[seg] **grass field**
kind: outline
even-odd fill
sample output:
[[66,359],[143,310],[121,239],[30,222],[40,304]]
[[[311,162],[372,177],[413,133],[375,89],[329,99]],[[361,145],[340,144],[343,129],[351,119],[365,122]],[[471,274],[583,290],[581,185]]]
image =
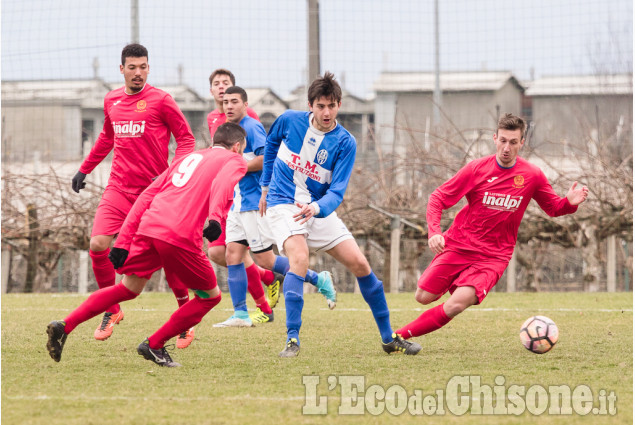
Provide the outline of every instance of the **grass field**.
[[[187,350],[175,350],[173,357],[185,366],[173,369],[161,368],[137,355],[135,346],[164,322],[177,305],[171,293],[148,293],[123,305],[126,316],[109,340],[100,343],[91,337],[99,317],[80,326],[69,336],[60,363],[53,362],[47,354],[45,328],[50,320],[61,319],[85,298],[71,294],[3,295],[2,300],[2,424],[10,424],[296,424],[321,423],[370,424],[378,423],[499,424],[539,423],[543,424],[612,423],[633,423],[633,293],[593,293],[489,294],[483,305],[469,309],[439,331],[417,339],[424,347],[418,356],[388,356],[381,350],[374,321],[361,295],[339,294],[338,307],[330,312],[319,294],[306,295],[300,357],[280,360],[277,356],[285,341],[284,302],[276,308],[276,321],[250,329],[216,329],[210,325],[229,317],[231,304],[228,294],[197,328],[196,339]],[[366,403],[363,415],[339,415],[342,386],[338,384],[346,374],[363,378],[366,390],[380,387],[392,395],[391,386],[400,385],[408,395],[435,395],[437,390],[444,390],[453,376],[481,376],[481,385],[503,388],[560,385],[590,387],[596,400],[601,390],[617,395],[617,415],[549,415],[548,411],[537,417],[526,411],[519,415],[456,415],[445,409],[445,415],[421,416],[409,409],[397,416],[390,413],[399,397],[382,397],[361,391],[359,396],[381,400],[375,410]],[[542,313],[557,322],[561,339],[552,351],[541,356],[530,353],[521,346],[518,336],[519,325],[529,316]],[[390,294],[391,320],[395,328],[415,318],[423,311],[410,294]],[[312,395],[327,396],[327,415],[303,415],[306,393],[303,376],[320,376],[319,384]]]

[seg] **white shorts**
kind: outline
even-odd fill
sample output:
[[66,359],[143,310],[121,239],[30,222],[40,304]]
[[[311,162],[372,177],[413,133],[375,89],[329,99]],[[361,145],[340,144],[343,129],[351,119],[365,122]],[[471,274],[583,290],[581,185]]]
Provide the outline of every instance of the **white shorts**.
[[331,249],[343,241],[350,239],[354,239],[352,235],[345,225],[335,212],[324,218],[311,218],[306,223],[300,224],[292,216],[301,210],[296,205],[288,204],[282,204],[268,208],[266,214],[279,251],[284,254],[283,243],[291,236],[301,234],[305,235],[309,249],[316,251],[326,251]]
[[253,252],[258,252],[266,249],[270,247],[276,242],[271,232],[268,220],[264,217],[261,217],[258,211],[250,211],[240,212],[230,211],[227,216],[226,233],[226,244],[239,241],[246,240]]

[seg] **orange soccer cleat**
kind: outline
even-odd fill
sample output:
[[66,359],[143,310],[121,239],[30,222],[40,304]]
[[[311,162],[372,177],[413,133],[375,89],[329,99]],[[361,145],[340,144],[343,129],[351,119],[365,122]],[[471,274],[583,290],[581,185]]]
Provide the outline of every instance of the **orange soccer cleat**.
[[95,339],[102,341],[108,339],[112,334],[114,326],[123,320],[124,316],[123,310],[121,310],[117,313],[106,312],[103,317],[102,321],[99,327],[95,330],[94,335]]
[[194,338],[194,327],[193,327],[182,333],[177,337],[176,346],[177,348],[182,349],[187,348],[192,342]]

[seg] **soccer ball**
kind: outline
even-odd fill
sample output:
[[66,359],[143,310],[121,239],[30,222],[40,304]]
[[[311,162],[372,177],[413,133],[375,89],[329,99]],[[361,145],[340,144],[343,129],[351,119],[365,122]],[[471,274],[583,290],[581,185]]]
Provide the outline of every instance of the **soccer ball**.
[[522,325],[520,331],[520,338],[524,347],[530,351],[537,354],[542,354],[551,350],[558,340],[559,332],[555,323],[550,319],[544,316],[533,316],[526,320]]

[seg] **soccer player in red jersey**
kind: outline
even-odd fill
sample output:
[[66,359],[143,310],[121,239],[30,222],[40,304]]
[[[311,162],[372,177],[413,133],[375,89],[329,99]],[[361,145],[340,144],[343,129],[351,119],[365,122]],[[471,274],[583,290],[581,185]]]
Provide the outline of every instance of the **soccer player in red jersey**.
[[[216,129],[227,120],[223,102],[225,91],[236,84],[234,73],[226,69],[220,68],[213,71],[209,78],[210,86],[210,92],[215,102],[216,108],[208,114],[207,119],[210,134],[213,140]],[[258,271],[259,277],[254,274],[250,274],[248,278],[249,282],[249,292],[258,304],[258,291],[254,292],[262,280],[267,288],[267,296],[270,307],[275,307],[278,301],[280,292],[280,286],[284,278],[282,274],[277,274],[256,264],[252,269]],[[218,239],[208,245],[208,256],[214,263],[227,268],[226,257],[226,216],[221,221],[222,234]],[[259,117],[253,109],[247,106],[246,111],[248,116],[259,121]],[[264,320],[264,316],[260,315],[260,320]]]
[[[95,144],[72,180],[72,189],[77,193],[86,186],[84,180],[114,148],[110,177],[97,210],[92,228],[89,253],[92,261],[92,266],[99,289],[115,285],[115,271],[108,257],[112,240],[119,231],[129,211],[137,198],[152,181],[168,167],[168,147],[172,133],[177,143],[174,161],[179,160],[194,150],[195,140],[187,121],[174,100],[169,94],[147,84],[149,69],[147,48],[138,44],[129,44],[122,49],[120,71],[124,77],[125,85],[108,93],[104,100],[104,127]],[[93,334],[96,339],[105,340],[111,336],[114,326],[122,320],[124,315],[117,303],[107,309],[100,324]],[[180,305],[189,300],[187,288],[178,282],[169,282]]]
[[[430,196],[427,211],[429,238],[429,247],[436,255],[419,280],[415,298],[420,303],[426,305],[440,298],[447,290],[452,294],[447,301],[426,311],[416,319],[395,332],[406,339],[426,334],[442,327],[471,305],[480,304],[504,272],[512,255],[516,242],[519,225],[530,200],[534,199],[549,216],[554,217],[574,213],[588,195],[588,188],[574,182],[564,198],[557,195],[539,168],[518,156],[519,150],[523,147],[526,124],[522,118],[505,113],[499,120],[496,133],[493,137],[496,147],[496,154],[472,161],[458,171],[456,175],[436,189]],[[460,211],[447,231],[442,234],[440,226],[442,211],[455,205],[464,196],[469,203]]]
[[[236,84],[234,74],[229,70],[220,68],[213,71],[209,78],[210,86],[210,92],[215,102],[216,108],[208,114],[207,119],[210,134],[212,139],[217,128],[227,121],[226,115],[224,110],[223,99],[226,89]],[[251,108],[247,106],[247,115],[259,121],[259,118],[256,112]]]
[[[164,345],[167,341],[199,323],[206,313],[220,302],[221,296],[213,269],[203,250],[203,236],[214,241],[220,234],[220,219],[227,214],[227,199],[233,192],[234,187],[247,171],[247,163],[242,157],[246,133],[238,124],[226,123],[216,133],[213,147],[194,152],[172,163],[138,198],[125,220],[109,257],[116,269],[125,276],[120,284],[100,289],[92,294],[62,321],[52,321],[47,328],[48,339],[47,349],[54,360],[59,362],[67,336],[80,324],[101,313],[114,304],[137,298],[154,272],[163,267],[168,280],[177,279],[195,292],[195,296],[177,309],[163,326],[137,347],[138,354],[161,366],[174,367],[180,365],[172,360]],[[209,218],[208,227],[204,227]]]

